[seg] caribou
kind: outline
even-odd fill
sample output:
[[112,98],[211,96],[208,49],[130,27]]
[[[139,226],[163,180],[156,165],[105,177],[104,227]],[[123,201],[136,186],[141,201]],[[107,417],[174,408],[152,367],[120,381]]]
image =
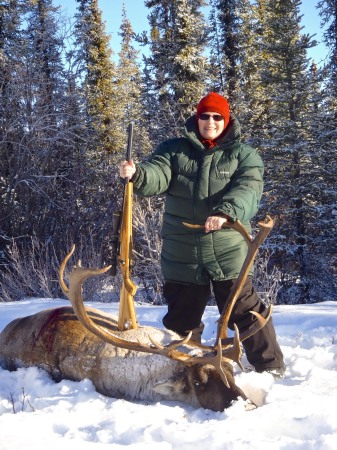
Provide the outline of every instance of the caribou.
[[246,240],[248,247],[247,257],[238,279],[236,288],[225,311],[220,316],[216,341],[214,345],[209,346],[191,341],[191,331],[185,338],[171,331],[160,328],[142,326],[122,331],[118,330],[118,319],[96,309],[85,307],[82,292],[83,283],[90,277],[101,275],[109,270],[109,266],[102,269],[82,267],[79,261],[68,275],[68,287],[64,280],[64,272],[67,264],[74,251],[74,247],[64,259],[59,270],[59,279],[62,290],[72,305],[45,310],[33,315],[13,320],[0,334],[0,365],[7,370],[15,370],[20,367],[36,366],[47,371],[56,382],[65,379],[77,381],[90,379],[98,392],[106,396],[134,401],[158,402],[167,400],[184,403],[197,408],[201,407],[217,411],[222,411],[240,398],[244,399],[247,409],[255,408],[254,404],[235,383],[233,365],[234,361],[242,368],[240,361],[242,355],[241,342],[263,327],[271,315],[270,308],[266,318],[255,312],[256,320],[255,328],[241,334],[236,329],[233,337],[228,336],[228,321],[238,295],[261,243],[266,237],[273,225],[272,219],[267,217],[266,221],[259,223],[259,231],[254,240],[239,222],[228,226],[238,230]]

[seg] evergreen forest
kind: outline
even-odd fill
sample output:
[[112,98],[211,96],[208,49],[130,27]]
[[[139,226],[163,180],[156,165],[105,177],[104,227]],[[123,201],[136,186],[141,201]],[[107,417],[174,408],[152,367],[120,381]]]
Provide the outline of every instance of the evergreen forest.
[[[193,114],[200,98],[212,90],[227,97],[242,126],[243,140],[259,150],[266,166],[264,195],[258,215],[252,222],[253,229],[268,213],[275,219],[275,226],[259,253],[256,269],[256,287],[268,302],[286,304],[311,303],[336,299],[336,260],[337,72],[337,0],[317,0],[317,18],[323,31],[323,40],[328,52],[323,62],[318,64],[308,57],[308,50],[317,45],[314,35],[304,33],[299,0],[146,0],[148,27],[143,33],[136,35],[124,7],[119,30],[113,34],[120,44],[119,54],[115,53],[97,0],[76,0],[76,13],[70,18],[51,0],[0,0],[0,301],[14,301],[29,297],[61,297],[57,271],[65,254],[76,244],[76,259],[81,259],[84,266],[99,267],[110,263],[112,257],[113,213],[121,208],[123,188],[119,175],[119,165],[125,156],[128,123],[134,122],[133,157],[135,161],[142,161],[165,139],[178,136],[186,119]],[[132,276],[140,287],[135,298],[141,301],[161,304],[160,235],[164,197],[145,199],[135,197],[133,208],[133,257]],[[119,292],[121,280],[118,274],[86,283],[86,298],[111,301],[111,294]]]

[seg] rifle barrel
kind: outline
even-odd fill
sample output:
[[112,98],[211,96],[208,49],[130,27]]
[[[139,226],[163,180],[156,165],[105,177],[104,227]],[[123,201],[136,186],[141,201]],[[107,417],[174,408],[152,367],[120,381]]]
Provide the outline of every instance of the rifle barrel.
[[128,139],[126,155],[126,160],[129,161],[131,160],[131,156],[133,141],[133,133],[134,125],[132,121],[128,126],[127,133],[128,131]]

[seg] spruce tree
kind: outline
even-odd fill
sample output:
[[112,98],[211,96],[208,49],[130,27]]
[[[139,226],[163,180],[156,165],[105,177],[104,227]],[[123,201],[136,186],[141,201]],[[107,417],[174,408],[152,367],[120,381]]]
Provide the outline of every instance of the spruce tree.
[[[7,65],[7,82],[2,86],[7,92],[8,105],[12,105],[12,136],[7,136],[7,145],[13,150],[2,158],[2,163],[8,165],[5,169],[7,190],[11,186],[12,198],[9,216],[11,225],[10,230],[11,235],[39,236],[47,240],[53,236],[60,223],[60,216],[57,211],[62,203],[62,198],[57,199],[61,177],[58,176],[62,162],[61,153],[60,137],[57,133],[62,125],[63,113],[64,84],[62,78],[62,61],[61,57],[62,43],[58,36],[55,15],[56,11],[49,0],[34,0],[24,3],[12,2],[16,10],[7,9],[4,18],[13,18],[12,12],[15,18],[11,25],[12,35],[4,45],[5,53],[9,51],[5,59],[11,58],[11,66]],[[15,29],[16,41],[12,41],[15,23],[20,24],[20,28]],[[19,128],[14,124],[20,124]],[[9,78],[11,73],[13,78]]]
[[242,126],[242,134],[244,139],[255,145],[259,145],[260,139],[259,126],[265,117],[266,102],[263,93],[263,89],[261,85],[261,66],[265,53],[262,49],[261,41],[263,40],[261,18],[259,11],[261,7],[260,1],[253,5],[249,0],[234,1],[230,0],[212,0],[210,17],[211,29],[211,40],[210,57],[213,80],[213,90],[223,93],[229,100],[232,111],[237,115]]
[[85,95],[85,104],[87,116],[87,124],[92,130],[92,134],[90,138],[92,149],[92,157],[102,158],[115,150],[114,142],[120,136],[116,132],[114,120],[114,112],[116,105],[114,99],[113,80],[115,76],[115,66],[111,59],[112,53],[109,43],[109,37],[105,31],[105,26],[102,20],[102,13],[98,6],[98,0],[77,0],[78,6],[78,12],[75,16],[76,20],[76,37],[75,44],[77,48],[77,61],[81,69],[82,84]]
[[[11,276],[9,285],[13,285],[13,292],[22,295],[44,295],[48,290],[48,295],[57,295],[59,288],[54,272],[51,276],[50,268],[55,261],[55,251],[65,254],[69,232],[79,218],[76,213],[77,197],[79,166],[74,158],[73,145],[81,118],[77,116],[70,119],[71,112],[67,109],[69,94],[63,62],[64,39],[61,32],[63,20],[50,0],[32,0],[23,2],[13,1],[1,6],[1,87],[0,101],[2,112],[1,143],[1,198],[0,216],[5,219],[0,223],[1,236],[6,236],[6,254]],[[18,273],[24,266],[23,260],[31,268],[28,280],[27,273]],[[40,274],[35,272],[41,261],[49,259],[50,264],[43,264]],[[11,256],[12,247],[16,252],[18,263]]]
[[[120,161],[124,159],[128,137],[127,132],[128,125],[133,122],[134,126],[132,158],[135,162],[141,159],[152,149],[148,134],[148,124],[144,118],[144,106],[143,101],[144,89],[141,71],[138,62],[138,56],[139,52],[133,46],[134,34],[130,21],[128,20],[125,7],[123,7],[121,28],[118,34],[121,38],[121,49],[118,55],[118,62],[116,66],[116,71],[113,88],[114,102],[116,106],[114,110],[114,121],[117,133],[114,142],[115,151],[111,160],[113,173],[111,173],[110,179],[105,191],[107,196],[110,196],[116,200],[112,204],[114,210],[120,210],[123,197],[123,186],[120,182],[119,173],[119,167]],[[108,264],[111,259],[111,253],[110,238],[113,234],[112,227],[112,221],[107,220],[106,225],[104,243],[104,257]],[[139,239],[139,234],[142,236],[142,230],[138,234],[134,229],[134,251],[137,255],[142,254],[142,246],[138,245]],[[138,259],[136,255],[134,258],[134,272],[138,272],[144,268],[144,261],[140,263],[138,268]],[[108,214],[112,218],[113,211],[109,207]],[[135,198],[134,202],[142,202]],[[134,217],[136,214],[134,206]],[[136,216],[133,220],[136,222]]]
[[211,15],[212,43],[211,48],[211,60],[215,81],[214,90],[222,92],[228,99],[233,109],[236,102],[237,87],[240,81],[239,63],[240,59],[240,32],[241,22],[240,15],[241,1],[231,0],[211,0],[211,6],[212,10]]
[[263,78],[263,69],[265,62],[269,59],[267,41],[268,43],[268,27],[266,23],[265,6],[265,0],[259,0],[251,6],[250,1],[245,0],[242,4],[240,16],[242,23],[240,29],[240,49],[239,49],[241,65],[240,66],[241,79],[238,85],[237,100],[237,108],[240,119],[243,125],[243,134],[248,141],[255,147],[261,146],[261,129],[265,123],[269,123],[270,103],[270,99],[264,88],[264,83],[261,82]]
[[204,0],[193,1],[189,0],[149,0],[144,3],[151,11],[148,17],[150,25],[150,36],[142,40],[149,45],[151,55],[145,58],[145,83],[148,90],[148,105],[154,105],[148,112],[149,120],[157,124],[152,131],[156,134],[152,137],[158,141],[178,133],[183,122],[195,109],[196,103],[205,92],[207,84],[207,70],[206,58],[203,54],[206,42],[205,21],[200,9],[205,4]]
[[1,199],[0,208],[0,252],[4,250],[10,237],[17,232],[17,189],[19,168],[17,162],[20,149],[19,143],[23,140],[25,125],[20,105],[22,101],[22,85],[19,80],[22,73],[22,49],[23,35],[21,21],[22,9],[19,1],[3,2],[0,6],[0,105],[1,115],[0,138],[0,195]]
[[175,101],[177,102],[182,121],[195,112],[195,107],[196,103],[205,92],[205,85],[207,81],[208,66],[206,58],[203,53],[205,47],[206,41],[207,26],[203,16],[200,12],[200,8],[204,2],[190,2],[184,0],[177,7],[175,31],[175,48],[176,46],[172,69],[174,76],[172,80],[172,87],[175,94]]
[[337,251],[336,238],[336,206],[337,202],[336,179],[337,153],[337,0],[332,0],[319,1],[317,6],[321,17],[321,25],[324,30],[323,41],[328,50],[328,56],[322,67],[318,68],[313,64],[312,76],[316,79],[320,87],[316,92],[315,108],[312,113],[313,118],[311,128],[313,137],[312,142],[312,155],[314,172],[312,176],[315,181],[312,197],[315,208],[315,214],[313,224],[315,228],[315,271],[319,271],[316,284],[316,298],[321,299],[335,299],[337,281],[336,276],[336,255]]
[[310,139],[309,129],[311,106],[310,99],[313,86],[307,71],[308,65],[307,50],[315,44],[310,35],[301,34],[299,7],[301,2],[297,0],[281,0],[273,1],[267,0],[265,4],[265,16],[264,25],[268,27],[264,34],[269,38],[262,43],[268,56],[263,63],[262,80],[265,94],[269,100],[269,120],[261,130],[263,137],[263,157],[266,163],[265,208],[275,216],[277,224],[274,233],[274,249],[277,249],[275,260],[281,269],[283,289],[280,293],[284,301],[306,303],[312,301],[311,288],[314,281],[311,277],[309,262],[312,250],[309,245],[312,240],[311,220],[312,216],[311,183],[310,174],[311,162],[307,152]]
[[120,132],[120,138],[119,142],[115,142],[116,148],[123,153],[127,140],[126,131],[129,123],[134,121],[134,137],[136,157],[142,157],[147,153],[151,147],[148,134],[148,124],[144,117],[144,107],[143,103],[144,91],[144,85],[140,65],[138,61],[139,53],[135,48],[133,44],[134,38],[134,33],[130,21],[128,20],[125,7],[123,7],[122,20],[119,35],[121,38],[121,45],[114,83],[114,96],[116,107],[114,117],[116,123],[116,127]]
[[81,106],[83,111],[85,127],[83,138],[83,150],[85,157],[85,177],[81,200],[81,209],[82,225],[80,229],[81,237],[93,236],[96,252],[104,258],[102,248],[109,234],[112,220],[112,213],[117,203],[116,189],[117,181],[113,164],[119,156],[120,144],[122,142],[121,131],[116,125],[118,125],[119,106],[115,96],[115,85],[116,69],[115,64],[112,60],[112,51],[110,45],[110,39],[105,30],[105,26],[97,0],[77,0],[78,6],[75,16],[75,53],[74,58],[78,65],[76,81],[80,83],[83,93]]

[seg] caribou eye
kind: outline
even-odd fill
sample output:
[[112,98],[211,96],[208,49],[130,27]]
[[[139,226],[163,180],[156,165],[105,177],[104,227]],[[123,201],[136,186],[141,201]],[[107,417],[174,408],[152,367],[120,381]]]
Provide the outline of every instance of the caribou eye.
[[193,384],[196,388],[200,388],[201,384],[198,380],[195,380],[194,379]]

